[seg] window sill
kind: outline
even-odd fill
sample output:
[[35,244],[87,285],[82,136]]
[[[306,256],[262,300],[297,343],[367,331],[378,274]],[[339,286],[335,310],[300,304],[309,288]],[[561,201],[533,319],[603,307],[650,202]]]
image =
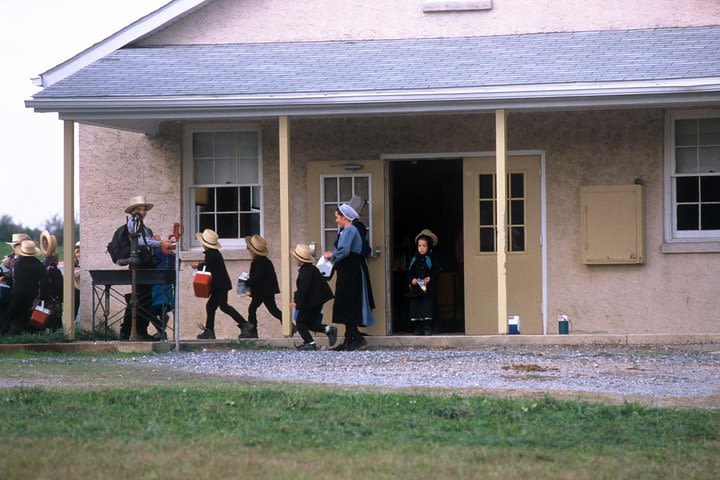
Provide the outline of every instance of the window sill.
[[[245,260],[249,261],[252,259],[251,254],[246,248],[229,248],[221,250],[224,260],[228,261],[241,260]],[[193,249],[191,250],[184,250],[180,252],[180,260],[183,262],[195,262],[204,260],[204,253],[202,249]]]
[[682,253],[720,253],[720,242],[678,242],[676,243],[663,243],[661,251],[665,254]]

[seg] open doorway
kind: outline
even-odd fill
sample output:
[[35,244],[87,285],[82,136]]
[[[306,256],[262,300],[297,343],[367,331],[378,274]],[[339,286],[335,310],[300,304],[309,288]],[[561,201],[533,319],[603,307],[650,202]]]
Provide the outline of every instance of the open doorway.
[[414,238],[423,228],[429,228],[438,236],[438,242],[433,252],[433,258],[441,267],[437,285],[436,307],[432,327],[433,333],[464,334],[464,297],[463,262],[462,159],[413,159],[388,161],[389,181],[389,227],[391,276],[390,281],[390,309],[393,334],[413,333],[413,329],[408,318],[409,305],[407,279],[407,270],[414,251]]

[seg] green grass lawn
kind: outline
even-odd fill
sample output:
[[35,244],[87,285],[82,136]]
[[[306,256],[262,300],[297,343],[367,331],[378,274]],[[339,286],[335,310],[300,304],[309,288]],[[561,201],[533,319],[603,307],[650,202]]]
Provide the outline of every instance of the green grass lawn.
[[190,479],[257,478],[429,479],[448,478],[521,479],[717,478],[720,471],[720,411],[646,408],[633,404],[614,406],[551,399],[511,400],[456,396],[376,393],[329,388],[189,379],[162,385],[107,388],[15,388],[0,390],[0,472],[4,479],[125,478],[186,478]]

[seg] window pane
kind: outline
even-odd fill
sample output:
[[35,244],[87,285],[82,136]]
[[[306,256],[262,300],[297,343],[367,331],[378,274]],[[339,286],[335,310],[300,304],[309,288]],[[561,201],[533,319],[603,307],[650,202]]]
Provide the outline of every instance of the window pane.
[[352,177],[339,177],[340,187],[340,196],[337,202],[343,203],[348,202],[351,198],[353,193],[352,186]]
[[510,196],[514,198],[519,198],[524,197],[524,174],[520,173],[514,173],[510,175]]
[[524,218],[524,200],[511,200],[510,203],[510,224],[515,225],[521,225],[525,223]]
[[213,184],[213,160],[195,160],[194,166],[195,168],[195,184]]
[[495,252],[495,229],[492,227],[481,227],[480,230],[480,252]]
[[237,160],[238,170],[238,179],[237,183],[244,184],[255,184],[259,183],[259,163],[256,157],[242,157]]
[[239,210],[246,212],[251,210],[252,191],[252,187],[239,187]]
[[697,147],[687,147],[685,148],[676,148],[675,153],[676,173],[698,173],[697,156]]
[[199,214],[197,222],[199,226],[197,230],[202,231],[209,228],[209,229],[216,230],[216,227],[214,221],[214,214]]
[[699,202],[698,177],[678,177],[676,180],[676,201],[680,203],[695,202]]
[[200,187],[194,189],[195,201],[195,206],[204,209],[209,206],[209,201],[208,188]]
[[487,199],[494,198],[494,180],[493,182],[494,175],[490,174],[483,174],[479,176],[479,197],[482,199]]
[[698,216],[698,205],[677,205],[677,230],[698,230],[699,221]]
[[[216,189],[217,201],[215,210],[218,212],[238,212],[238,191],[237,187],[222,187]],[[227,237],[226,235],[220,235],[222,237]]]
[[219,158],[215,160],[215,177],[213,183],[220,184],[237,184],[236,161],[234,158],[230,159],[226,158]]
[[516,252],[520,252],[525,250],[525,227],[510,227],[510,251]]
[[335,217],[335,213],[337,206],[333,204],[324,206],[324,224],[325,228],[332,228],[336,226]]
[[699,171],[702,173],[709,173],[720,172],[720,147],[700,147],[699,154]]
[[255,132],[237,132],[238,154],[239,156],[248,157],[257,157],[259,149],[258,146],[258,134]]
[[684,146],[697,145],[697,119],[690,119],[688,120],[675,120],[675,146]]
[[368,200],[370,198],[369,193],[369,178],[365,176],[361,177],[355,177],[355,194],[358,195],[364,199]]
[[334,241],[336,240],[337,236],[337,231],[330,230],[326,230],[328,231],[325,231],[325,242],[324,249],[327,251],[332,251],[334,248]]
[[217,227],[216,231],[220,238],[239,238],[238,221],[238,215],[234,213],[230,214],[217,214]]
[[260,210],[261,198],[261,187],[252,187],[251,209],[255,210]]
[[700,196],[700,200],[703,202],[720,202],[720,176],[713,176],[711,177],[701,177],[700,180],[701,191]]
[[720,230],[720,204],[708,204],[701,206],[701,216],[702,220],[701,225],[702,230]]
[[486,200],[484,201],[480,201],[480,225],[494,225],[494,201],[490,200]]
[[211,158],[213,155],[213,133],[193,133],[193,156],[195,159],[202,158]]
[[213,155],[215,158],[222,157],[228,157],[234,159],[237,157],[236,139],[236,134],[233,132],[219,132],[214,134],[214,150]]
[[325,196],[324,200],[327,202],[338,203],[337,192],[337,178],[334,177],[330,178],[324,178],[324,196]]
[[699,141],[700,145],[713,145],[717,146],[720,145],[720,118],[708,118],[700,120],[700,130]]
[[260,233],[260,217],[259,213],[241,213],[240,216],[240,237],[250,236],[251,235]]

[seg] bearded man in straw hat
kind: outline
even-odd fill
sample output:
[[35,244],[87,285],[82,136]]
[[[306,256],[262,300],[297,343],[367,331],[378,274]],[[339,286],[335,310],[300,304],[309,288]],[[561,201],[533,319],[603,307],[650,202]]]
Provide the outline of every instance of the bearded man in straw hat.
[[23,240],[16,250],[18,256],[14,268],[14,280],[8,307],[2,328],[3,332],[12,335],[16,335],[28,329],[28,321],[32,312],[34,302],[38,298],[43,301],[47,300],[48,281],[46,270],[40,261],[36,257],[41,253],[33,240]]
[[[138,232],[138,253],[141,263],[140,268],[147,269],[154,268],[153,248],[172,248],[172,242],[166,241],[161,241],[159,235],[154,235],[151,229],[145,225],[144,220],[148,212],[153,208],[154,204],[148,202],[145,196],[135,196],[130,199],[129,204],[125,209],[125,213],[130,215],[126,223],[128,235],[132,232]],[[152,320],[158,320],[152,313],[152,285],[136,285],[136,292],[138,301],[136,321],[136,330],[138,339],[145,341],[155,340],[148,333],[147,329]],[[119,340],[128,340],[130,336],[132,323],[132,309],[128,300],[119,336]]]

